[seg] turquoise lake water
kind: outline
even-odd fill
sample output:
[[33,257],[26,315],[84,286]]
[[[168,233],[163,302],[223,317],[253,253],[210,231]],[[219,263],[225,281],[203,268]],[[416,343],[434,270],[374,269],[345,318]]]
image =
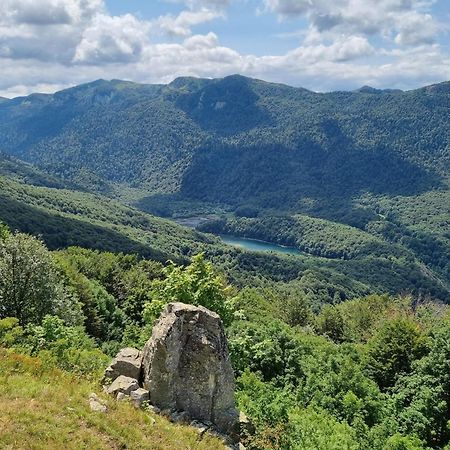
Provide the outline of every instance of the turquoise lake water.
[[253,251],[274,252],[287,254],[294,255],[299,255],[303,254],[297,249],[292,247],[287,247],[279,245],[257,240],[226,235],[220,235],[220,237],[226,244],[230,245],[247,250]]

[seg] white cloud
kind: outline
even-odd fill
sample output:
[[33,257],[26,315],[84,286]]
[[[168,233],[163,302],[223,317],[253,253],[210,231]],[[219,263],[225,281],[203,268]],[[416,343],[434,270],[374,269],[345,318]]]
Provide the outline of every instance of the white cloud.
[[92,64],[111,63],[126,63],[138,60],[141,56],[142,52],[148,41],[148,35],[150,27],[148,23],[138,21],[135,17],[129,14],[121,16],[112,17],[104,14],[98,14],[93,19],[90,25],[83,31],[81,40],[75,50],[73,62],[78,63]]
[[343,62],[371,55],[376,51],[370,44],[366,38],[355,36],[350,36],[352,37],[338,39],[332,44],[327,46],[322,44],[306,46],[302,46],[290,52],[286,56],[286,58],[299,58],[302,62],[315,63],[322,61],[339,62]]
[[12,23],[43,26],[44,25],[65,25],[78,23],[87,20],[95,14],[103,9],[103,0],[2,0],[0,7],[0,21],[4,23]]
[[394,38],[396,43],[402,45],[414,45],[433,42],[440,28],[436,20],[426,11],[435,0],[376,0],[332,0],[264,0],[267,10],[277,13],[282,19],[306,16],[310,24],[308,41],[330,39],[340,35],[361,35],[365,36],[380,35],[387,39]]
[[395,38],[395,43],[402,45],[419,45],[425,43],[430,43],[434,42],[436,36],[440,30],[440,26],[438,25],[430,14],[419,14],[415,11],[411,11],[402,15],[401,21],[398,28],[398,33]]
[[[285,18],[307,17],[309,24],[297,47],[283,54],[259,56],[241,53],[222,44],[216,33],[195,34],[195,26],[225,15],[225,8],[231,2],[220,0],[178,0],[187,9],[176,16],[163,16],[146,21],[129,14],[114,16],[108,13],[102,0],[0,0],[0,96],[23,95],[34,91],[51,92],[64,87],[101,78],[131,79],[140,82],[169,82],[178,76],[220,77],[235,73],[322,91],[340,88],[354,88],[366,84],[378,87],[407,87],[430,83],[450,78],[450,58],[434,40],[442,28],[426,8],[430,2],[414,0],[378,0],[376,9],[373,0],[260,0],[269,10]],[[373,36],[384,37],[387,50],[375,45]]]
[[127,62],[138,59],[144,46],[148,44],[149,24],[129,14],[121,16],[112,16],[107,14],[103,0],[33,0],[3,0],[0,7],[0,56],[16,59],[32,59],[49,62],[53,61],[63,64],[81,63],[92,64]]
[[211,21],[219,17],[223,17],[222,13],[215,10],[211,10],[202,8],[202,9],[195,11],[183,11],[177,16],[167,15],[159,17],[153,24],[163,32],[172,36],[182,37],[186,37],[192,34],[191,28],[196,25]]

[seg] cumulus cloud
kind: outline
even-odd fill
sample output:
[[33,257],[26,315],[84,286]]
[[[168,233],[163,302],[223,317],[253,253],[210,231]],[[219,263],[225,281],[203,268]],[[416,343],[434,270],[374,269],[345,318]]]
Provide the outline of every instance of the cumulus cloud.
[[387,39],[394,37],[395,43],[403,45],[414,45],[433,42],[440,27],[435,19],[425,11],[435,1],[431,0],[377,0],[374,4],[373,0],[264,0],[267,10],[277,13],[282,19],[306,16],[310,24],[309,40],[329,39],[339,35],[362,35],[367,36],[380,35]]
[[34,25],[64,25],[78,23],[82,21],[87,20],[99,11],[103,9],[103,0],[2,0],[0,7],[0,19],[1,23],[10,23]]
[[112,17],[104,14],[97,14],[88,27],[83,31],[80,42],[76,48],[73,60],[76,63],[96,64],[103,63],[126,63],[138,60],[141,56],[141,54],[148,41],[149,24],[138,21],[135,17],[129,14],[121,16]]
[[215,10],[205,9],[204,8],[194,11],[186,10],[188,11],[183,11],[177,16],[168,15],[159,17],[154,23],[155,26],[161,30],[161,32],[174,36],[181,37],[186,37],[192,34],[191,28],[196,25],[211,21],[219,17],[223,17],[222,13]]
[[316,63],[320,61],[340,62],[344,62],[371,55],[371,54],[375,53],[375,50],[365,37],[352,36],[348,38],[342,38],[327,46],[322,44],[307,46],[302,46],[290,52],[285,56],[288,58],[300,58],[303,62]]
[[[377,0],[376,8],[372,0],[259,0],[261,5],[283,19],[307,18],[308,24],[295,47],[283,54],[258,56],[243,53],[222,44],[220,36],[213,32],[213,20],[224,16],[232,0],[166,0],[180,5],[180,13],[144,19],[128,14],[117,16],[110,14],[102,0],[0,0],[0,96],[23,95],[33,91],[51,92],[64,87],[101,78],[118,78],[144,82],[169,82],[178,76],[220,77],[235,73],[301,86],[320,91],[356,87],[367,84],[377,87],[410,87],[450,78],[450,57],[435,41],[442,28],[428,9],[430,2],[425,0]],[[211,32],[195,33],[195,26],[211,22]],[[382,42],[389,42],[385,49],[374,37],[382,37]]]
[[49,62],[54,61],[64,64],[79,63],[93,63],[126,62],[138,58],[143,47],[147,42],[148,24],[129,14],[114,17],[107,14],[103,0],[33,0],[3,0],[0,6],[0,56],[12,59],[32,59]]

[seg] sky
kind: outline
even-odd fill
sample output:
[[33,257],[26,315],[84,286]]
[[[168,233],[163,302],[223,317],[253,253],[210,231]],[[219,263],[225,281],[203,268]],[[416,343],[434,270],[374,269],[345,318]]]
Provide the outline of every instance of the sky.
[[35,92],[51,93],[71,86],[99,79],[122,79],[145,83],[167,83],[180,76],[215,78],[238,73],[246,76],[302,87],[316,91],[351,90],[367,85],[379,88],[411,89],[438,82],[450,80],[450,0],[0,0],[0,96],[11,98]]

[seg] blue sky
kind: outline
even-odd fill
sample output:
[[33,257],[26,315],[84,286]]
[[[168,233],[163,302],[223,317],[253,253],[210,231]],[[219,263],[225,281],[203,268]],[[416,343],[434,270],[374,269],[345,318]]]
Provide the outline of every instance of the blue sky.
[[375,87],[409,89],[450,79],[450,3],[446,0],[2,0],[0,4],[0,95],[9,97],[36,92],[52,92],[66,87],[100,78],[120,78],[146,83],[166,83],[179,76],[220,77],[235,73],[320,91],[354,89],[367,84]]

